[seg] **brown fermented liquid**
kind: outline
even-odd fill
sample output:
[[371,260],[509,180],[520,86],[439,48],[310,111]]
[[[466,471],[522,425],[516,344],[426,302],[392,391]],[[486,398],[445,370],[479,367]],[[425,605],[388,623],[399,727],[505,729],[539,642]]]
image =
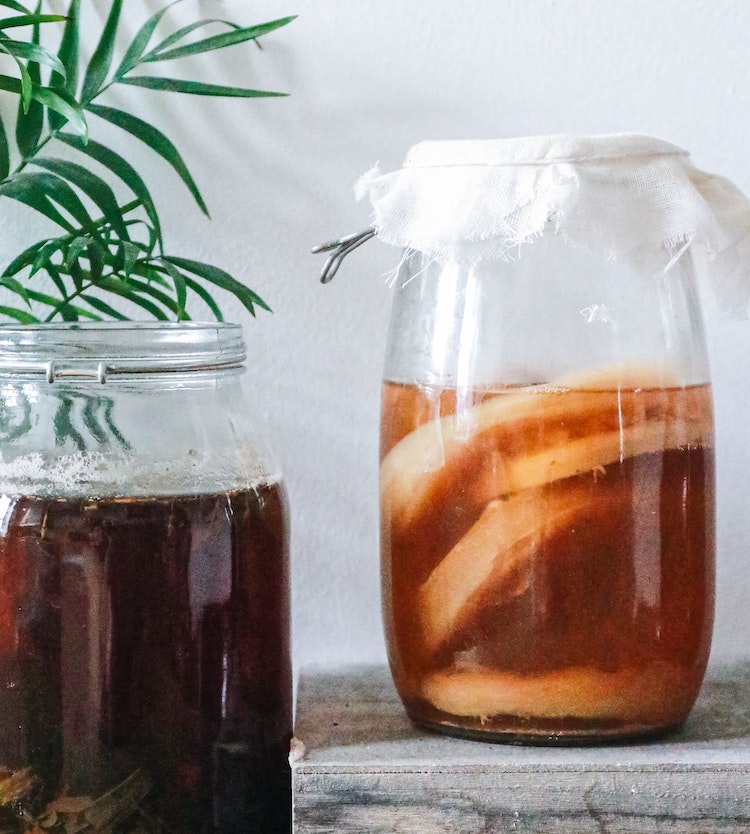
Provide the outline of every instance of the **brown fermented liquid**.
[[386,383],[383,389],[381,490],[384,617],[393,676],[408,713],[417,723],[460,734],[538,742],[591,741],[650,735],[680,726],[690,711],[701,683],[710,647],[714,592],[712,411],[709,387],[591,390],[543,388],[458,392],[452,389]]
[[[0,550],[0,831],[31,832],[33,820],[46,820],[45,831],[158,832],[229,834],[290,831],[288,750],[291,731],[291,675],[289,653],[287,537],[283,488],[274,483],[245,491],[195,496],[70,501],[35,497],[6,498]],[[27,779],[18,801],[3,803],[4,778]]]

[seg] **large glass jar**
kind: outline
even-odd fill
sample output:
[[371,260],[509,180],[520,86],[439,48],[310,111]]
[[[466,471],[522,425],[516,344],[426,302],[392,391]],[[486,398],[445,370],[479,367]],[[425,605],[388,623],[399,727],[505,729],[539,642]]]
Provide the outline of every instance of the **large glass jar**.
[[289,831],[290,799],[288,757],[291,723],[286,495],[278,471],[248,421],[249,403],[242,386],[245,352],[240,326],[224,324],[64,324],[0,328],[0,829],[10,832],[57,831],[233,833]]
[[[675,729],[685,721],[700,688],[710,649],[714,601],[714,468],[712,402],[702,320],[692,257],[687,247],[665,247],[617,256],[598,240],[577,246],[548,212],[543,231],[528,238],[509,257],[450,263],[424,251],[406,251],[397,275],[382,397],[381,478],[383,609],[389,657],[395,683],[410,717],[420,725],[464,736],[535,743],[583,743],[650,736]],[[599,169],[597,185],[606,197],[607,171]],[[481,194],[471,209],[482,216]],[[617,215],[610,226],[630,221]],[[613,207],[599,203],[602,216]]]

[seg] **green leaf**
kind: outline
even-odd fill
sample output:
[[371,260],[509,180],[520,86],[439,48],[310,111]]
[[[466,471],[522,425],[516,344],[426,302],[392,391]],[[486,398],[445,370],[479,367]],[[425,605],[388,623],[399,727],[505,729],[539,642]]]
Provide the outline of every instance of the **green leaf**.
[[53,282],[59,293],[61,298],[66,298],[68,295],[68,291],[62,276],[57,267],[49,259],[43,267],[47,274]]
[[167,47],[181,40],[189,34],[198,29],[214,23],[225,25],[233,29],[240,29],[241,27],[229,21],[217,19],[203,19],[181,28],[166,38],[153,49],[142,57],[141,62],[145,62],[152,59],[158,53],[165,51]]
[[94,242],[88,247],[87,252],[89,264],[89,270],[91,279],[95,284],[102,278],[104,263],[102,249]]
[[164,268],[172,279],[174,285],[177,308],[178,320],[185,320],[187,316],[185,308],[187,297],[187,287],[185,277],[175,266],[166,261],[162,261]]
[[152,51],[148,57],[144,58],[144,62],[152,62],[170,60],[203,53],[256,39],[261,36],[284,26],[296,18],[292,16],[267,23],[245,28],[238,28],[233,31],[214,36],[170,50],[162,51]]
[[[43,105],[61,113],[71,123],[71,127],[87,139],[87,128],[82,108],[70,95],[59,89],[53,90],[47,87],[32,85],[32,97]],[[16,78],[5,75],[0,75],[0,90],[22,95],[22,83]]]
[[48,239],[44,239],[30,246],[15,258],[6,268],[2,274],[3,277],[15,275],[23,269],[34,263],[37,254],[44,246],[51,241]]
[[91,243],[93,241],[89,235],[74,237],[65,251],[64,264],[65,268],[69,270]]
[[34,177],[40,175],[26,174],[18,174],[0,185],[0,196],[5,196],[27,205],[45,216],[69,232],[74,232],[74,226],[62,216],[50,199],[44,187]]
[[30,173],[21,176],[38,178],[39,185],[52,200],[71,215],[82,228],[93,229],[95,225],[85,206],[71,186],[62,178],[52,174],[38,173]]
[[99,93],[107,77],[111,65],[115,41],[122,5],[122,0],[113,0],[109,15],[98,44],[88,66],[81,95],[82,101],[89,102]]
[[168,315],[157,305],[147,298],[143,297],[131,287],[131,282],[123,280],[114,276],[108,276],[101,279],[97,286],[105,290],[128,300],[144,309],[152,315],[156,319],[164,321],[168,320]]
[[95,296],[87,294],[81,294],[80,299],[88,304],[97,311],[106,315],[113,319],[121,321],[127,321],[128,317]]
[[0,0],[0,5],[5,7],[10,8],[28,15],[31,14],[30,10],[15,0]]
[[[31,101],[34,87],[39,85],[41,79],[39,64],[33,63],[28,66],[28,71],[23,77],[28,76],[28,92],[29,102],[26,101],[27,90],[23,93],[17,116],[16,127],[16,141],[19,151],[25,160],[35,152],[44,124],[44,109],[38,101]],[[38,37],[38,27],[34,28],[34,37]],[[7,43],[3,42],[2,46],[7,48]]]
[[165,284],[163,278],[147,265],[143,269],[141,264],[136,264],[132,273],[144,276],[145,281],[132,277],[128,278],[128,285],[136,291],[150,295],[161,304],[174,313],[178,313],[178,306],[173,298],[154,285],[156,283],[171,288],[169,284]]
[[11,76],[4,75],[0,75],[0,89],[21,95],[21,86],[19,80]]
[[56,174],[74,184],[84,192],[100,209],[106,220],[122,239],[129,240],[129,234],[120,210],[117,199],[111,187],[100,177],[81,165],[64,160],[44,157],[39,157],[30,161],[36,166]]
[[201,284],[188,276],[184,276],[187,287],[200,297],[213,313],[218,322],[225,320],[220,309],[211,295]]
[[209,212],[194,180],[177,148],[161,131],[139,118],[123,111],[110,107],[93,104],[89,104],[86,109],[103,119],[121,128],[142,141],[170,164],[185,184],[201,209],[208,217]]
[[63,248],[67,240],[66,236],[55,238],[46,238],[30,246],[14,259],[5,269],[0,280],[5,277],[14,275],[31,266],[31,275],[39,269],[47,270],[49,266],[55,266],[50,264],[49,259],[53,254]]
[[[40,172],[19,174],[0,186],[0,194],[11,196],[7,189],[13,185],[22,191],[25,187],[32,194],[38,190],[68,213],[85,229],[94,230],[95,225],[86,208],[72,187],[62,178],[53,174]],[[72,227],[67,230],[72,232]]]
[[255,293],[228,273],[217,267],[193,260],[170,256],[165,256],[160,260],[169,262],[186,271],[196,275],[229,292],[236,297],[251,314],[255,317],[255,305],[270,312],[271,308]]
[[115,73],[116,78],[120,77],[138,65],[158,24],[167,11],[180,0],[174,0],[174,2],[169,4],[155,14],[145,22],[136,34],[120,64]]
[[55,308],[65,306],[68,302],[64,299],[62,300],[58,298],[36,290],[29,289],[28,292],[30,299],[38,303]]
[[0,38],[3,50],[12,56],[22,58],[33,63],[41,64],[50,67],[64,78],[66,71],[64,66],[58,57],[42,46],[34,43]]
[[56,15],[28,14],[23,14],[13,17],[0,19],[0,30],[31,25],[36,25],[48,22],[60,22],[66,20],[66,16]]
[[126,279],[130,276],[136,263],[141,253],[141,247],[129,241],[123,241],[121,247],[123,258],[121,269]]
[[98,162],[113,173],[126,184],[142,204],[156,232],[158,241],[161,242],[161,229],[158,214],[150,194],[143,180],[134,168],[122,157],[99,143],[90,140],[87,144],[83,143],[79,137],[64,133],[60,133],[57,138],[65,143]]
[[81,270],[80,262],[77,260],[70,264],[69,273],[73,281],[75,289],[79,293],[83,290],[84,276],[82,268]]
[[4,180],[8,176],[10,169],[10,151],[8,143],[8,139],[4,124],[0,116],[0,180]]
[[88,128],[84,113],[79,103],[68,93],[60,89],[54,90],[48,87],[35,87],[33,91],[33,98],[49,109],[61,115],[74,131],[80,135],[85,142],[88,138]]
[[59,237],[48,241],[42,246],[37,253],[31,266],[29,277],[31,277],[37,272],[42,269],[49,269],[52,256],[63,248],[67,239],[66,237]]
[[26,311],[11,307],[0,305],[0,315],[3,315],[15,320],[23,324],[32,324],[39,323],[39,319],[30,313]]
[[[60,89],[54,90],[48,87],[32,85],[32,97],[46,107],[51,108],[60,113],[70,122],[72,128],[85,139],[87,139],[87,126],[82,107],[72,96]],[[22,83],[16,78],[5,75],[0,75],[0,90],[22,95]]]
[[[60,73],[53,73],[50,79],[49,86],[55,88],[64,88],[72,97],[76,95],[78,84],[79,32],[80,0],[71,0],[66,23],[58,52],[58,57],[65,70],[64,76]],[[66,121],[58,112],[50,111],[48,115],[51,130],[59,130]]]
[[[24,116],[28,111],[32,100],[33,84],[32,79],[27,67],[23,62],[16,58],[14,58],[19,69],[21,78],[21,112]],[[0,44],[0,50],[2,50],[2,44]]]
[[250,89],[203,83],[199,82],[176,79],[145,76],[118,78],[119,83],[160,91],[165,91],[207,96],[245,98],[274,97],[286,96],[286,93]]
[[28,293],[26,287],[19,281],[13,278],[4,276],[0,278],[0,285],[17,294],[30,306]]
[[[20,98],[18,114],[23,117],[27,114],[31,104],[33,88],[32,79],[25,64],[18,59],[14,59],[20,71]],[[3,51],[1,43],[0,45],[0,51]]]
[[161,287],[166,288],[171,290],[173,285],[169,280],[164,265],[155,263],[153,260],[143,259],[134,267],[134,272],[140,275],[146,276],[149,282],[157,284]]
[[[126,221],[127,227],[142,226],[148,234],[148,242],[141,241],[137,239],[131,239],[130,243],[138,252],[148,256],[152,256],[157,246],[158,242],[155,231],[148,221],[141,218],[130,218]],[[134,210],[141,207],[140,202],[136,201],[132,204]],[[125,264],[124,253],[123,254],[123,260],[118,269],[123,269]]]

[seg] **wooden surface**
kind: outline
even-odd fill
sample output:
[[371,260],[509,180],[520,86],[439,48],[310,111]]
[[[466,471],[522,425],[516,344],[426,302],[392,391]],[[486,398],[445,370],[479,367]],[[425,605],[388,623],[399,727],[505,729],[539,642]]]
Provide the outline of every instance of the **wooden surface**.
[[304,671],[299,684],[296,736],[305,745],[304,755],[292,763],[295,834],[370,834],[426,834],[515,832],[541,834],[712,834],[717,831],[750,834],[750,664],[711,671],[691,717],[681,732],[660,743],[589,748],[549,748],[513,746],[460,740],[418,730],[406,719],[385,667],[356,667],[333,672]]

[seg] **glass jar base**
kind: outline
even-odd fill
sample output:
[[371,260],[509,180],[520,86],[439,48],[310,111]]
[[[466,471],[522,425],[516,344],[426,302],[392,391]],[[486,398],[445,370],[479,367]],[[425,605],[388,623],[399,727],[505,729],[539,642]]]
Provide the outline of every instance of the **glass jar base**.
[[419,728],[444,735],[481,742],[523,746],[558,747],[577,747],[615,745],[655,742],[679,731],[684,724],[684,720],[662,727],[585,720],[569,718],[551,719],[523,718],[512,716],[497,716],[483,723],[479,718],[474,722],[452,716],[429,716],[419,715],[407,710],[410,720]]

